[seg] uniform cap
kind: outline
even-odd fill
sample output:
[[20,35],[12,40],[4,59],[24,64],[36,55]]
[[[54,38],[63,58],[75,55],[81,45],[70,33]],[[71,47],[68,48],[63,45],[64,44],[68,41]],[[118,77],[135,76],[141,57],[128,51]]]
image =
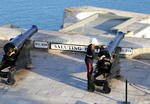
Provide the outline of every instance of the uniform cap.
[[89,42],[89,44],[93,44],[98,45],[98,42],[96,38],[92,38]]

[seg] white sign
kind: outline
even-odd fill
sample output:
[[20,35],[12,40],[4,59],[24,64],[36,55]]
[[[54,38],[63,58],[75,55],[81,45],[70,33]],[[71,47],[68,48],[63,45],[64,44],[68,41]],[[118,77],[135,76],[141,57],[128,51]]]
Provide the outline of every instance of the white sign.
[[34,47],[37,48],[48,48],[48,42],[40,41],[34,41]]
[[51,49],[61,50],[65,50],[76,51],[85,52],[87,47],[87,46],[74,45],[60,44],[51,44]]
[[[53,44],[52,42],[51,47],[51,49],[61,50],[74,51],[82,52],[86,52],[87,48],[87,46],[76,45],[62,44]],[[123,54],[132,55],[132,48],[121,48],[121,50],[120,54]],[[100,49],[95,49],[95,52],[98,53],[99,53]]]
[[123,54],[132,55],[132,48],[121,48],[121,50],[120,54]]

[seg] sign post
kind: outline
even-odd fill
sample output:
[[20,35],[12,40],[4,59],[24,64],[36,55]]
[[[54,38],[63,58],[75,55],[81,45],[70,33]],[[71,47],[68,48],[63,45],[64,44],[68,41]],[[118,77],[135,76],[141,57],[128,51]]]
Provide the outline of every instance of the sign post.
[[127,96],[128,94],[128,82],[126,78],[125,89],[125,102],[124,100],[123,104],[130,104],[130,101],[129,103],[127,98],[129,97]]

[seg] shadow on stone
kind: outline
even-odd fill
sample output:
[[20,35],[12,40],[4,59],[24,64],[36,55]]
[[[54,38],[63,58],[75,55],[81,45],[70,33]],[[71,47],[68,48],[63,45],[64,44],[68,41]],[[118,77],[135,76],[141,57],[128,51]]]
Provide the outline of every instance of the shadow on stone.
[[74,104],[89,104],[81,101],[78,101]]

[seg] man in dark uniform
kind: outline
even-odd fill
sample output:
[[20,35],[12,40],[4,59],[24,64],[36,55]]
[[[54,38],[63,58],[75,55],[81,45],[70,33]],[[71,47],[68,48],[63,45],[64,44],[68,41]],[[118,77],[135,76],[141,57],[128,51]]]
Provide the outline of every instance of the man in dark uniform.
[[87,88],[89,92],[93,92],[95,89],[94,80],[92,75],[93,69],[93,61],[95,57],[95,45],[98,45],[98,40],[97,42],[96,38],[94,38],[90,40],[90,43],[88,47],[87,48],[87,52],[85,57],[85,61],[87,68],[87,73],[88,87]]
[[[7,78],[9,78],[7,80],[7,84],[12,85],[15,83],[14,75],[16,71],[15,66],[15,65],[17,58],[18,55],[15,55],[15,49],[11,48],[4,54],[2,61],[0,65],[0,77]],[[3,69],[5,69],[6,67],[9,71],[8,72],[4,72]]]
[[[111,67],[110,60],[107,58],[106,57],[104,54],[102,55],[101,56],[99,52],[98,56],[98,60],[96,64],[96,68],[94,74],[94,81],[95,85],[100,86],[104,87],[103,88],[101,92],[107,94],[109,94],[111,91],[111,87],[110,89],[109,84],[107,80],[106,80],[110,72]],[[100,76],[101,74],[103,77],[104,78],[100,80],[96,79],[99,75]]]

